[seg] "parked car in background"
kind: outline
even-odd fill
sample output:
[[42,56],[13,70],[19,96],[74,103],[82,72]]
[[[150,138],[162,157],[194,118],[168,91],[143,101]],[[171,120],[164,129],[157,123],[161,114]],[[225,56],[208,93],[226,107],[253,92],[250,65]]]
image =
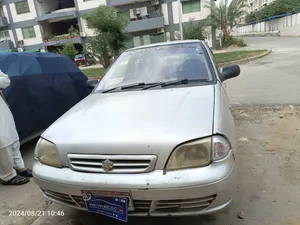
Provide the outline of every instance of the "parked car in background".
[[203,41],[193,40],[147,45],[125,51],[111,65],[90,95],[71,109],[44,132],[37,144],[33,168],[34,180],[40,186],[46,199],[67,206],[109,216],[127,222],[127,216],[176,216],[199,215],[217,212],[230,204],[236,194],[236,141],[234,120],[230,110],[224,81],[239,75],[240,69],[238,65],[226,66],[220,72],[215,64],[213,53]]
[[79,54],[75,56],[74,61],[77,66],[87,66],[95,64],[96,62],[95,58],[92,55],[88,54]]
[[62,55],[47,53],[0,53],[0,69],[11,78],[11,85],[3,91],[6,100],[12,112],[21,141],[23,143],[36,137],[62,115],[77,103],[87,96],[90,92],[86,85],[87,78],[70,59]]

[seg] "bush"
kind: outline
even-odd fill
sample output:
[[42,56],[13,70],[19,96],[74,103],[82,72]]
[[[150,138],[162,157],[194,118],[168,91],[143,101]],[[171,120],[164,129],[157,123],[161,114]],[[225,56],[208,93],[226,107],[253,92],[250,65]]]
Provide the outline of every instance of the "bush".
[[74,59],[75,56],[78,52],[75,47],[73,43],[69,43],[65,45],[62,48],[57,50],[57,53],[63,55],[64,55],[68,57],[72,60],[74,60]]
[[230,46],[234,46],[243,47],[247,46],[244,40],[239,38],[235,38],[231,36],[229,36],[227,37],[222,39],[222,47],[225,48],[229,47]]
[[[207,35],[206,36],[205,27],[202,21],[194,21],[190,20],[190,21],[183,24],[183,33],[184,39],[192,39],[205,40]],[[180,39],[180,34],[179,37]]]

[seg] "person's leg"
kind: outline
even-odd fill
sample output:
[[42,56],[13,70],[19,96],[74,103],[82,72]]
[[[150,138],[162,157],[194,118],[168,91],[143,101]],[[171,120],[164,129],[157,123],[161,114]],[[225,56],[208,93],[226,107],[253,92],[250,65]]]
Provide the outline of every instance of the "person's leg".
[[29,180],[28,178],[17,175],[16,171],[13,167],[13,158],[12,158],[10,153],[12,150],[12,145],[5,148],[0,149],[0,177],[4,182],[4,184],[9,185],[19,185],[24,184],[29,182]]
[[20,150],[20,142],[18,141],[14,143],[13,142],[11,154],[13,159],[13,166],[15,170],[16,170],[19,175],[26,177],[32,177],[32,171],[30,169],[26,169],[25,166]]
[[17,175],[17,174],[14,168],[13,167],[13,161],[11,157],[8,153],[8,149],[9,147],[5,148],[0,149],[0,177],[3,181],[7,181],[11,179]]

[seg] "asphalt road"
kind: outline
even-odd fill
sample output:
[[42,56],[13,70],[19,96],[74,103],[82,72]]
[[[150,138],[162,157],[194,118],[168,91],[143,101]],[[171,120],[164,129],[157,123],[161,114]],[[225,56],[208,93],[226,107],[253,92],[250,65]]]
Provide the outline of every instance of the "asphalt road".
[[241,75],[238,77],[227,82],[228,88],[228,93],[232,104],[258,104],[262,105],[283,104],[300,104],[300,65],[299,61],[300,53],[300,38],[294,37],[246,37],[245,40],[249,49],[271,49],[272,53],[266,57],[241,65]]
[[[239,188],[236,199],[228,209],[214,215],[201,217],[163,218],[130,218],[128,225],[146,225],[155,224],[175,225],[179,224],[202,225],[260,225],[265,224],[280,225],[284,224],[291,225],[300,225],[299,207],[300,203],[299,192],[300,182],[298,173],[300,169],[298,161],[300,157],[299,150],[299,124],[300,109],[287,108],[278,110],[270,109],[254,109],[253,104],[300,104],[300,98],[300,64],[298,59],[300,54],[300,38],[265,38],[245,38],[250,48],[272,49],[273,53],[262,59],[241,65],[242,73],[240,77],[227,82],[229,97],[233,104],[249,104],[249,106],[234,106],[233,110],[236,118],[238,142],[238,150],[237,161],[239,168],[238,174],[239,178]],[[15,225],[46,225],[50,224],[65,225],[93,225],[98,224],[113,225],[121,223],[108,218],[62,207],[55,204],[50,205],[45,202],[38,187],[32,181],[23,187],[8,187],[0,185],[0,224]],[[64,211],[64,216],[58,216],[54,217],[48,216],[38,218],[34,216],[14,216],[9,213],[18,210],[24,211],[28,210],[35,211],[44,209],[56,211]],[[34,141],[22,147],[22,153],[27,166],[31,166],[33,157]],[[245,214],[245,220],[237,219],[236,210],[242,210]]]

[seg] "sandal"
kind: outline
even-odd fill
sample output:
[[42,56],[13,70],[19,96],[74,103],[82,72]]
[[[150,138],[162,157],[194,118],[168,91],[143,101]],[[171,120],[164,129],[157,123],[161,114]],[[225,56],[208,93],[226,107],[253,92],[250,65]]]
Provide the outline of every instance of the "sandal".
[[18,175],[29,178],[29,177],[33,177],[32,172],[32,170],[31,169],[27,169],[21,172],[17,172]]
[[14,177],[13,178],[6,182],[4,182],[4,185],[22,185],[28,183],[30,180],[31,179],[18,175]]

